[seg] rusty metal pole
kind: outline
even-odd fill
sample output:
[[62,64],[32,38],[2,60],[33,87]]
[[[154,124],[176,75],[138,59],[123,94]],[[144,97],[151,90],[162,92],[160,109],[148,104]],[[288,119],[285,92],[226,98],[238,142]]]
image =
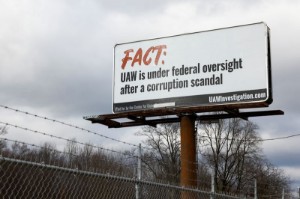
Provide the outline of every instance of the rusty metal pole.
[[[195,122],[195,118],[194,115],[184,115],[180,117],[181,133],[181,169],[180,184],[182,187],[186,187],[193,188],[197,187],[197,175],[196,142]],[[181,195],[181,199],[195,198],[195,194],[191,192],[183,191]]]

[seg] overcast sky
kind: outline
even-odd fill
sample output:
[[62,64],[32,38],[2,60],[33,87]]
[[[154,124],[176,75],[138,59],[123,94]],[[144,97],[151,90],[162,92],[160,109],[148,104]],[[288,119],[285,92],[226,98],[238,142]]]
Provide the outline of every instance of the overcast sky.
[[[138,129],[134,128],[122,129],[111,129],[84,121],[81,116],[112,113],[112,92],[113,48],[116,43],[166,36],[259,22],[264,21],[271,29],[271,44],[272,66],[274,100],[269,109],[282,109],[286,115],[251,119],[260,126],[259,132],[263,138],[270,138],[300,133],[300,106],[298,107],[300,96],[300,86],[299,82],[300,72],[299,64],[300,40],[300,0],[255,0],[251,1],[233,0],[225,0],[221,1],[213,0],[168,0],[164,1],[154,0],[149,1],[133,0],[122,1],[106,0],[41,0],[37,1],[23,0],[0,0],[0,104],[14,108],[50,117],[71,123],[100,132],[105,135],[136,144],[140,142],[141,138],[137,138],[134,134]],[[271,162],[282,169],[300,186],[300,137],[295,137],[291,139],[264,142],[263,147],[264,153]],[[83,132],[70,129],[41,120],[1,108],[0,113],[0,121],[28,127],[70,138],[75,137],[83,142],[93,140],[92,143],[110,143],[100,137],[95,138]],[[26,131],[19,132],[11,127],[7,136],[13,139],[22,140],[34,143],[41,143],[46,140],[45,136],[39,136]],[[109,147],[115,147],[119,144],[111,143]]]

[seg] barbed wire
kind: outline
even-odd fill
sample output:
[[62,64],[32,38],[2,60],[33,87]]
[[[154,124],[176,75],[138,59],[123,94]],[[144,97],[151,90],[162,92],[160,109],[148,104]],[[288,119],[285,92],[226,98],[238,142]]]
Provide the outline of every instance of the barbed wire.
[[72,139],[65,138],[51,134],[46,133],[41,131],[35,130],[33,130],[29,128],[23,127],[18,125],[5,122],[0,121],[0,124],[3,124],[9,126],[26,131],[28,131],[34,133],[39,134],[53,138],[55,138],[61,140],[78,144],[85,146],[88,146],[102,150],[104,150],[110,152],[117,153],[122,155],[129,156],[136,158],[138,157],[134,155],[131,155],[114,150],[110,149],[102,148],[104,147],[97,146],[87,143],[80,142]]
[[[80,157],[79,155],[69,152],[63,152],[58,150],[51,147],[47,147],[39,146],[35,144],[30,143],[22,141],[14,140],[7,138],[0,138],[0,140],[5,141],[7,141],[13,143],[17,143],[23,145],[23,144],[29,147],[32,147],[40,149],[45,149],[54,153],[57,153],[63,155],[70,155],[74,157]],[[128,165],[127,166],[125,162],[120,163],[114,162],[115,167],[116,166],[120,166],[125,167],[129,169],[135,167],[137,167],[137,165],[132,165],[134,164]],[[172,173],[167,173],[165,174],[169,177],[178,177],[180,176]],[[195,180],[198,182],[204,183],[205,184],[209,184],[209,183],[199,180]],[[194,171],[190,170],[188,171],[191,172],[195,173],[198,171],[192,170]],[[102,159],[105,160],[107,159]]]
[[[27,111],[22,111],[24,110],[17,109],[3,105],[0,104],[0,108],[2,108],[20,113],[27,115],[34,116],[34,117],[42,119],[53,122],[70,127],[92,134],[97,135],[104,138],[124,144],[130,145],[135,147],[139,147],[138,145],[122,141],[109,137],[93,131],[79,127],[79,126],[64,122],[54,119],[45,116],[41,116],[37,114],[31,113]],[[157,152],[155,149],[149,147],[143,146],[142,145],[142,149]],[[187,160],[181,159],[181,161],[189,162],[189,164],[198,164]],[[26,129],[25,127],[24,129]]]
[[38,118],[53,122],[70,127],[77,129],[78,129],[87,133],[93,134],[104,138],[107,139],[124,144],[130,145],[131,146],[138,147],[138,145],[131,143],[123,141],[113,138],[103,135],[97,132],[86,129],[73,124],[68,123],[64,122],[54,119],[44,116],[40,116],[40,115],[17,109],[13,108],[3,105],[0,104],[0,108],[2,108],[13,111],[24,114],[32,116]]
[[70,152],[63,152],[53,148],[54,147],[46,147],[40,146],[30,143],[22,141],[14,140],[7,138],[0,138],[0,140],[5,141],[16,143],[29,146],[29,147],[33,147],[41,149],[46,149],[52,152],[56,152],[56,153],[69,155],[74,156],[78,156]]
[[[76,125],[64,122],[54,119],[25,111],[13,108],[3,105],[0,104],[0,108],[2,108],[13,111],[32,116],[42,119],[57,123],[63,125],[77,129],[78,129],[87,133],[93,134],[119,143],[130,145],[130,146],[139,147],[138,145],[131,143],[126,142],[113,138],[101,134],[97,132],[96,132],[83,128]],[[300,134],[294,134],[292,135],[284,136],[272,138],[258,139],[255,140],[261,142],[267,141],[271,141],[287,139],[300,136]],[[217,139],[225,140],[229,140],[250,141],[254,141],[255,139],[256,138],[249,138],[251,139],[243,138],[239,139],[235,138],[222,137]],[[142,149],[146,150],[155,151],[156,153],[156,150],[152,148],[142,146]],[[198,137],[203,138],[207,138],[211,137],[211,138],[215,139],[214,137],[205,135],[201,135]],[[52,135],[48,135],[48,136],[58,138],[58,139],[63,137],[61,137]],[[198,147],[204,147],[208,145],[206,145],[201,145]],[[10,124],[10,126],[14,126],[16,127],[17,125]],[[67,141],[71,141],[73,140],[67,139],[64,140]],[[31,131],[36,133],[39,131],[35,131],[33,130]],[[187,162],[185,161],[191,162],[187,160],[180,160]],[[24,131],[28,128],[23,128]],[[41,135],[44,132],[40,132]],[[196,164],[194,163],[190,162],[192,164]]]
[[[37,118],[38,118],[50,121],[64,125],[70,127],[92,134],[117,142],[124,144],[130,145],[136,147],[138,147],[138,145],[131,143],[123,141],[103,135],[97,132],[86,129],[73,124],[68,123],[64,122],[51,118],[45,116],[41,116],[37,114],[31,113],[30,112],[17,109],[8,106],[2,105],[0,103],[0,108],[2,108],[13,111],[36,117]],[[287,139],[300,136],[300,132],[299,134],[293,134],[291,135],[278,137],[272,138],[258,139],[258,141],[271,141],[278,140]],[[253,139],[247,139],[241,138],[243,139],[229,138],[222,138],[224,137],[218,139],[231,140],[238,140],[249,141],[253,141]],[[151,148],[147,148],[149,147],[142,146],[142,148],[150,150],[154,150]],[[209,137],[211,136],[207,136],[203,135],[199,137]],[[196,124],[197,126],[196,128],[198,129],[198,124]]]
[[[117,153],[128,156],[134,158],[138,158],[137,156],[131,155],[113,150],[104,148],[102,147],[92,145],[87,143],[83,143],[75,140],[64,138],[59,136],[53,135],[43,132],[35,130],[34,130],[24,127],[18,125],[12,124],[5,122],[0,121],[0,124],[2,124],[23,130],[28,131],[50,137],[62,140],[69,142],[78,143],[76,144],[84,145],[104,150],[111,152]],[[194,162],[186,160],[182,160],[180,161],[188,162],[188,164],[198,164],[198,162]],[[162,162],[159,163],[163,165],[168,165],[168,163]],[[26,143],[26,144],[37,147],[37,145],[31,144]],[[187,171],[189,172],[196,173],[194,172],[198,172],[194,170]],[[154,157],[150,157],[153,161],[153,159],[158,160]],[[21,144],[26,142],[20,142]],[[73,154],[71,154],[75,156],[77,155]],[[143,162],[146,162],[143,160],[142,158]],[[171,175],[173,174],[169,174],[167,175]],[[7,140],[9,140],[8,138]],[[174,174],[173,176],[175,176]]]
[[[13,143],[17,143],[23,145],[25,145],[29,147],[37,148],[42,150],[45,149],[51,152],[56,153],[63,155],[73,156],[79,158],[81,157],[80,154],[75,154],[68,151],[61,151],[56,149],[55,146],[49,145],[49,147],[41,146],[34,144],[22,141],[10,139],[8,138],[0,138],[0,141],[7,141]],[[129,167],[133,165],[132,164],[128,165],[126,165],[126,162],[119,163],[119,164],[114,162],[115,166],[117,164],[120,166],[125,166],[125,165]],[[108,160],[105,158],[99,160],[103,161]]]

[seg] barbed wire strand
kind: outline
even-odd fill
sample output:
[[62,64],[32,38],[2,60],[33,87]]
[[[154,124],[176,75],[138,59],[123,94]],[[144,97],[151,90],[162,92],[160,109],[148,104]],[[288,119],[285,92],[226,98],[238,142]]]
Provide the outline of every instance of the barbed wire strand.
[[30,128],[23,127],[18,125],[5,122],[0,121],[0,124],[3,124],[9,126],[26,131],[28,131],[34,133],[39,134],[53,138],[60,139],[58,140],[63,140],[69,142],[75,143],[85,146],[83,145],[88,146],[102,150],[103,150],[111,152],[116,153],[123,155],[132,157],[137,158],[137,156],[131,155],[117,151],[111,149],[107,149],[102,147],[97,146],[87,143],[80,142],[72,139],[65,138],[58,136],[46,133],[41,131],[35,130],[30,129]]
[[[97,132],[92,131],[69,123],[64,122],[54,119],[39,115],[13,108],[3,105],[0,104],[0,108],[2,108],[17,112],[32,116],[42,119],[50,121],[64,125],[70,127],[92,134],[117,142],[124,144],[130,145],[135,147],[139,147],[138,145],[131,143],[126,142],[113,138],[103,135]],[[259,141],[263,142],[266,141],[271,141],[287,139],[300,136],[300,134],[295,134],[291,135],[272,138],[258,139],[256,140]],[[224,138],[222,137],[218,139],[225,140],[239,140],[248,141],[252,141],[255,139],[249,139],[243,138],[239,139],[235,138]],[[142,149],[148,149],[146,150],[156,151],[152,148],[151,148],[143,146]],[[200,138],[210,137],[211,136],[201,135]],[[186,160],[181,160],[184,161],[188,161]],[[200,147],[204,147],[202,146],[200,145]]]
[[138,147],[138,145],[131,143],[123,141],[113,138],[103,135],[97,132],[93,131],[80,127],[79,126],[64,122],[54,119],[46,117],[47,116],[41,116],[37,114],[32,113],[9,107],[4,105],[0,105],[0,107],[5,109],[17,112],[28,115],[38,118],[53,122],[70,127],[81,130],[82,131],[99,136],[104,138],[107,139],[124,144],[130,145],[136,147]]
[[[110,140],[118,142],[124,144],[130,145],[135,147],[139,147],[139,146],[135,144],[122,141],[119,140],[114,138],[109,137],[93,131],[86,129],[83,128],[76,125],[60,121],[55,119],[49,118],[45,116],[41,116],[37,114],[31,113],[27,111],[22,111],[24,110],[17,109],[3,105],[0,104],[0,108],[2,108],[20,113],[36,117],[37,118],[38,118],[53,122],[70,127],[92,134],[102,137],[106,139],[110,139]],[[156,153],[156,150],[152,148],[144,146],[142,146],[142,149],[146,150],[155,151]],[[196,164],[186,160],[180,160],[190,162],[190,164]]]
[[22,144],[26,145],[30,147],[33,147],[41,149],[46,149],[50,151],[59,153],[61,154],[65,154],[73,156],[78,156],[74,154],[73,153],[60,151],[56,149],[53,147],[45,147],[30,143],[22,141],[10,139],[8,138],[0,138],[0,140],[5,141],[11,142],[14,143]]
[[[22,141],[9,139],[10,138],[0,138],[0,140],[5,141],[7,141],[13,143],[23,144],[27,146],[36,148],[41,149],[45,149],[50,151],[54,153],[57,153],[63,155],[67,155],[77,157],[77,158],[80,157],[80,154],[75,154],[70,152],[57,150],[55,147],[51,146],[49,147],[41,146],[34,144]],[[132,164],[128,165],[124,162],[120,163],[115,163],[113,164],[118,164],[119,166],[128,166],[128,167],[132,166]],[[104,161],[108,159],[104,158],[100,160],[103,161]]]
[[[49,118],[45,116],[41,116],[37,114],[31,113],[27,111],[24,111],[10,107],[3,105],[0,104],[0,108],[2,108],[10,110],[21,113],[32,116],[42,119],[50,121],[61,124],[67,126],[84,131],[104,138],[124,144],[130,145],[135,147],[139,147],[138,145],[131,143],[123,141],[103,135],[97,132],[86,129],[73,124],[68,123],[60,121],[55,119]],[[300,136],[300,132],[299,134],[295,134],[291,135],[278,137],[272,138],[258,139],[258,141],[270,141],[286,139]],[[238,140],[253,141],[253,139],[246,139],[240,138],[242,139],[230,138],[221,138],[219,139],[234,140]],[[144,146],[141,148],[149,149],[147,150],[152,150],[154,149],[150,148]],[[210,137],[208,136],[203,135],[199,137]],[[198,128],[198,123],[197,126]]]

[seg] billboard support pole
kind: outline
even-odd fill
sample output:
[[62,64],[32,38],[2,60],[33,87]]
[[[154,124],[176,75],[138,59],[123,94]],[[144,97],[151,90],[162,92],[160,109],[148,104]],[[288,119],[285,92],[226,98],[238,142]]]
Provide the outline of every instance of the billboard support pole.
[[[181,167],[180,184],[182,187],[193,188],[197,187],[197,175],[196,142],[195,119],[196,119],[195,115],[187,114],[189,115],[184,115],[180,116],[180,125],[181,131],[180,129],[181,139]],[[191,196],[192,192],[182,191],[181,198],[182,199],[194,198]]]

